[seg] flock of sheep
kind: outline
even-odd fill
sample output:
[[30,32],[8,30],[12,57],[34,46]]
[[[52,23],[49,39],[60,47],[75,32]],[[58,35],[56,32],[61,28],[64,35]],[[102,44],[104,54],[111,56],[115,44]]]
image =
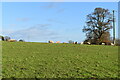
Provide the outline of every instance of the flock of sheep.
[[18,41],[14,39],[10,39],[10,40],[7,41],[9,42],[16,42]]
[[[60,41],[57,41],[55,42],[51,40],[47,42],[50,43],[60,43]],[[74,42],[73,44],[78,44],[78,42]],[[62,42],[65,43],[67,42]]]
[[[57,41],[55,42],[51,40],[47,42],[50,43],[60,43],[60,41]],[[73,42],[73,44],[84,44],[84,42],[79,43],[76,41],[77,42]],[[87,43],[90,45],[90,42]],[[62,42],[65,43],[67,42]]]
[[[48,43],[60,43],[60,41],[57,41],[55,42],[51,40],[49,40]],[[10,40],[7,41],[9,42],[16,42],[18,41],[14,39],[10,39]],[[77,42],[73,42],[73,44],[84,44],[84,42],[79,43]],[[89,42],[86,43],[89,45],[91,45],[91,43]],[[102,43],[102,45],[105,45],[105,43]],[[114,45],[112,42],[111,45]],[[67,42],[62,42],[65,43]],[[19,41],[20,41],[20,40],[19,39]]]
[[[10,42],[17,42],[17,40],[13,39],[10,39],[6,41]],[[19,42],[24,42],[24,40],[19,40]]]
[[[47,42],[50,43],[60,43],[60,41],[57,41],[55,42],[51,40]],[[73,44],[84,44],[84,42],[79,43],[77,42],[73,42]],[[92,45],[90,44],[92,43],[88,42],[85,44]],[[113,45],[115,44],[111,43],[112,46],[115,46]],[[100,44],[103,45],[105,45],[105,43]],[[65,43],[67,42],[62,42]]]

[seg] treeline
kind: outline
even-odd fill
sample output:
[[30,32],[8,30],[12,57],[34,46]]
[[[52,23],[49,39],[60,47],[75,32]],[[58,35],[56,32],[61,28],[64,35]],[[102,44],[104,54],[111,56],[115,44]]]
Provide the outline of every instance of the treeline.
[[[0,35],[0,39],[3,41],[14,41],[12,42],[16,41],[18,40],[12,39],[8,36],[4,36]],[[22,39],[20,39],[17,41],[24,42],[26,41]]]

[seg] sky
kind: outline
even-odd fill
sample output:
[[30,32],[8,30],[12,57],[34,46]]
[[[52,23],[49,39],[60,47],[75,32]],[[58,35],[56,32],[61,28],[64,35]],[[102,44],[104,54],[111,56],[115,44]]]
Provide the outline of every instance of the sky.
[[118,2],[120,0],[0,0],[3,2]]
[[[86,15],[87,15],[93,12],[96,7],[100,7],[102,8],[109,9],[111,13],[113,9],[114,11],[115,9],[116,25],[116,34],[118,34],[118,12],[118,3],[116,2],[3,2],[1,3],[2,5],[2,21],[1,20],[2,24],[2,35],[7,36],[9,36],[13,39],[18,39],[16,40],[23,39],[26,41],[35,42],[46,42],[50,40],[56,41],[67,42],[70,40],[81,42],[85,40],[85,33],[82,32],[82,30],[86,24],[85,25],[86,19]],[[110,31],[111,33],[111,37],[112,35],[112,31]],[[115,36],[118,37],[118,35]],[[1,29],[0,31],[1,33]]]

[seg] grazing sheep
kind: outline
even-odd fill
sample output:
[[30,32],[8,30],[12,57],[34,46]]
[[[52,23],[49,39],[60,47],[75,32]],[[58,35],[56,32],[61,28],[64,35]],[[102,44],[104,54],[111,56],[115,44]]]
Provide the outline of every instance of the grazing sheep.
[[55,43],[51,40],[49,41],[47,42],[49,43]]
[[74,44],[75,44],[75,42],[71,43]]
[[76,44],[78,44],[77,40],[75,43]]
[[102,43],[102,45],[105,45],[105,43]]
[[56,43],[60,43],[60,41],[56,41]]
[[92,43],[88,42],[86,43],[89,45]]
[[79,43],[82,44],[84,44],[84,42]]
[[115,46],[113,45],[115,44],[111,43],[112,46]]
[[7,41],[11,42],[16,42],[18,40],[13,39],[11,39]]

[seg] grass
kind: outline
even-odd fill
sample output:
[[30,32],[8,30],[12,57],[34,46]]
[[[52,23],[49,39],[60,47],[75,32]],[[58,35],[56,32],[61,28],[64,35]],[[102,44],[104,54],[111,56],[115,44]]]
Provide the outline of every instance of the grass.
[[2,42],[2,65],[2,77],[5,78],[9,78],[13,77],[18,78],[60,78],[108,78],[106,77],[113,78],[117,78],[118,76],[118,47],[116,46],[110,46],[94,45],[90,45],[70,44],[54,44],[42,43],[22,42]]

